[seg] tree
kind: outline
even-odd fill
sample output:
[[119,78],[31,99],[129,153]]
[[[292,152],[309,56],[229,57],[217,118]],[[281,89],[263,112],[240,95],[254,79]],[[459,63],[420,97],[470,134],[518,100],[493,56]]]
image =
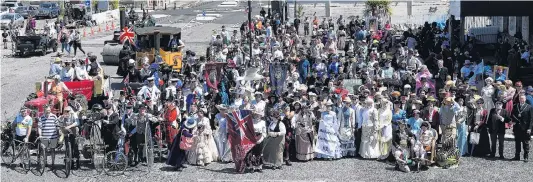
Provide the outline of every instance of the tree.
[[304,16],[305,12],[303,11],[304,9],[305,8],[301,5],[299,5],[297,9],[297,17],[300,18]]
[[365,4],[365,15],[368,16],[378,17],[379,16],[387,16],[391,15],[392,11],[390,7],[391,2],[388,0],[368,0]]
[[112,10],[117,9],[119,8],[119,0],[114,0],[110,2],[111,6],[111,9],[114,9]]

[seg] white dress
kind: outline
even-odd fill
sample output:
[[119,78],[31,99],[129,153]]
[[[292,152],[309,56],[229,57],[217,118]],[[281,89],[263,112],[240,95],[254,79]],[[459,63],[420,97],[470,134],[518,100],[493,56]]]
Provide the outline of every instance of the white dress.
[[224,117],[219,113],[215,116],[215,119],[218,123],[218,127],[216,130],[214,137],[217,146],[217,150],[220,158],[220,161],[225,162],[231,162],[232,158],[228,136],[226,124],[227,122],[226,118]]
[[380,152],[381,154],[380,159],[384,159],[388,157],[391,149],[392,141],[392,110],[388,106],[379,109],[379,126],[379,130],[378,131],[382,134],[380,135],[379,144]]
[[484,103],[483,105],[483,109],[490,111],[490,109],[494,108],[494,101],[493,103],[492,97],[495,91],[494,87],[492,85],[488,85],[484,87],[483,87],[482,91],[482,95]]
[[193,132],[194,143],[192,148],[188,152],[188,160],[189,164],[203,166],[212,162],[218,159],[218,152],[208,118],[204,117],[203,119],[199,120],[196,128]]
[[361,114],[362,118],[362,125],[361,146],[359,152],[360,156],[368,159],[372,158],[376,158],[380,157],[379,143],[378,139],[379,137],[378,132],[378,117],[379,113],[373,106],[369,108],[363,108]]

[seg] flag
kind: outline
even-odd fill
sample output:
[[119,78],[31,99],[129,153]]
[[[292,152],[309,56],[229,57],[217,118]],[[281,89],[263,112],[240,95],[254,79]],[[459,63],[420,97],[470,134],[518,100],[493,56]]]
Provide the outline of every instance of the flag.
[[243,173],[245,169],[245,158],[247,154],[256,144],[258,140],[255,134],[253,126],[252,114],[252,110],[234,110],[231,112],[226,114],[225,116],[227,120],[228,138],[231,147],[232,157],[235,164],[235,168],[238,173]]

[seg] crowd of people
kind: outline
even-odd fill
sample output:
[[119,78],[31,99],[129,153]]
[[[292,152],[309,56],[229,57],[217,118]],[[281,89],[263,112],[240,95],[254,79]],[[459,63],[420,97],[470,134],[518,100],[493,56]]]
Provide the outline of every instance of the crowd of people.
[[[128,154],[133,165],[147,161],[143,149],[145,126],[164,128],[168,150],[167,164],[181,171],[187,164],[203,166],[216,161],[235,163],[237,172],[259,172],[266,166],[272,169],[280,169],[296,161],[335,160],[347,157],[393,161],[397,169],[406,172],[432,165],[437,165],[446,168],[457,166],[463,156],[496,157],[503,158],[504,136],[510,129],[514,135],[516,148],[513,160],[528,161],[530,136],[533,128],[533,86],[524,87],[519,81],[513,83],[499,66],[492,73],[492,67],[485,63],[471,37],[461,46],[458,36],[450,36],[449,30],[458,31],[456,23],[447,23],[452,29],[427,23],[416,29],[403,30],[398,35],[388,22],[366,22],[358,17],[347,21],[341,18],[334,24],[332,19],[319,21],[317,17],[282,21],[281,16],[262,13],[252,20],[231,33],[224,27],[214,33],[206,55],[197,57],[195,52],[187,51],[181,73],[165,72],[158,58],[152,63],[145,57],[139,71],[135,60],[129,58],[124,74],[126,83],[144,83],[135,93],[129,86],[115,99],[108,98],[92,106],[94,112],[103,114],[102,134],[109,150],[115,149],[119,135],[125,135],[132,151]],[[84,76],[53,68],[50,75],[59,75],[57,81],[73,79]],[[515,51],[528,50],[527,44],[521,44],[507,47]],[[49,113],[40,120],[46,130],[46,121],[54,118]],[[70,106],[63,113],[77,112],[78,107]],[[28,123],[24,116],[16,121]],[[501,52],[512,52],[501,46]],[[176,41],[177,46],[182,47],[183,42]],[[86,71],[91,76],[92,69]]]

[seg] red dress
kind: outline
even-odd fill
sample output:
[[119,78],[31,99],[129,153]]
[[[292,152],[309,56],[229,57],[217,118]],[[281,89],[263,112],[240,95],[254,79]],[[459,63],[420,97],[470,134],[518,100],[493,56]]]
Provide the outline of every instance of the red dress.
[[176,107],[174,106],[171,107],[166,109],[165,112],[164,117],[166,122],[166,127],[167,135],[165,136],[169,144],[173,143],[173,141],[176,134],[177,136],[178,130],[173,128],[172,126],[172,122],[175,121],[176,121],[178,115],[178,111]]

